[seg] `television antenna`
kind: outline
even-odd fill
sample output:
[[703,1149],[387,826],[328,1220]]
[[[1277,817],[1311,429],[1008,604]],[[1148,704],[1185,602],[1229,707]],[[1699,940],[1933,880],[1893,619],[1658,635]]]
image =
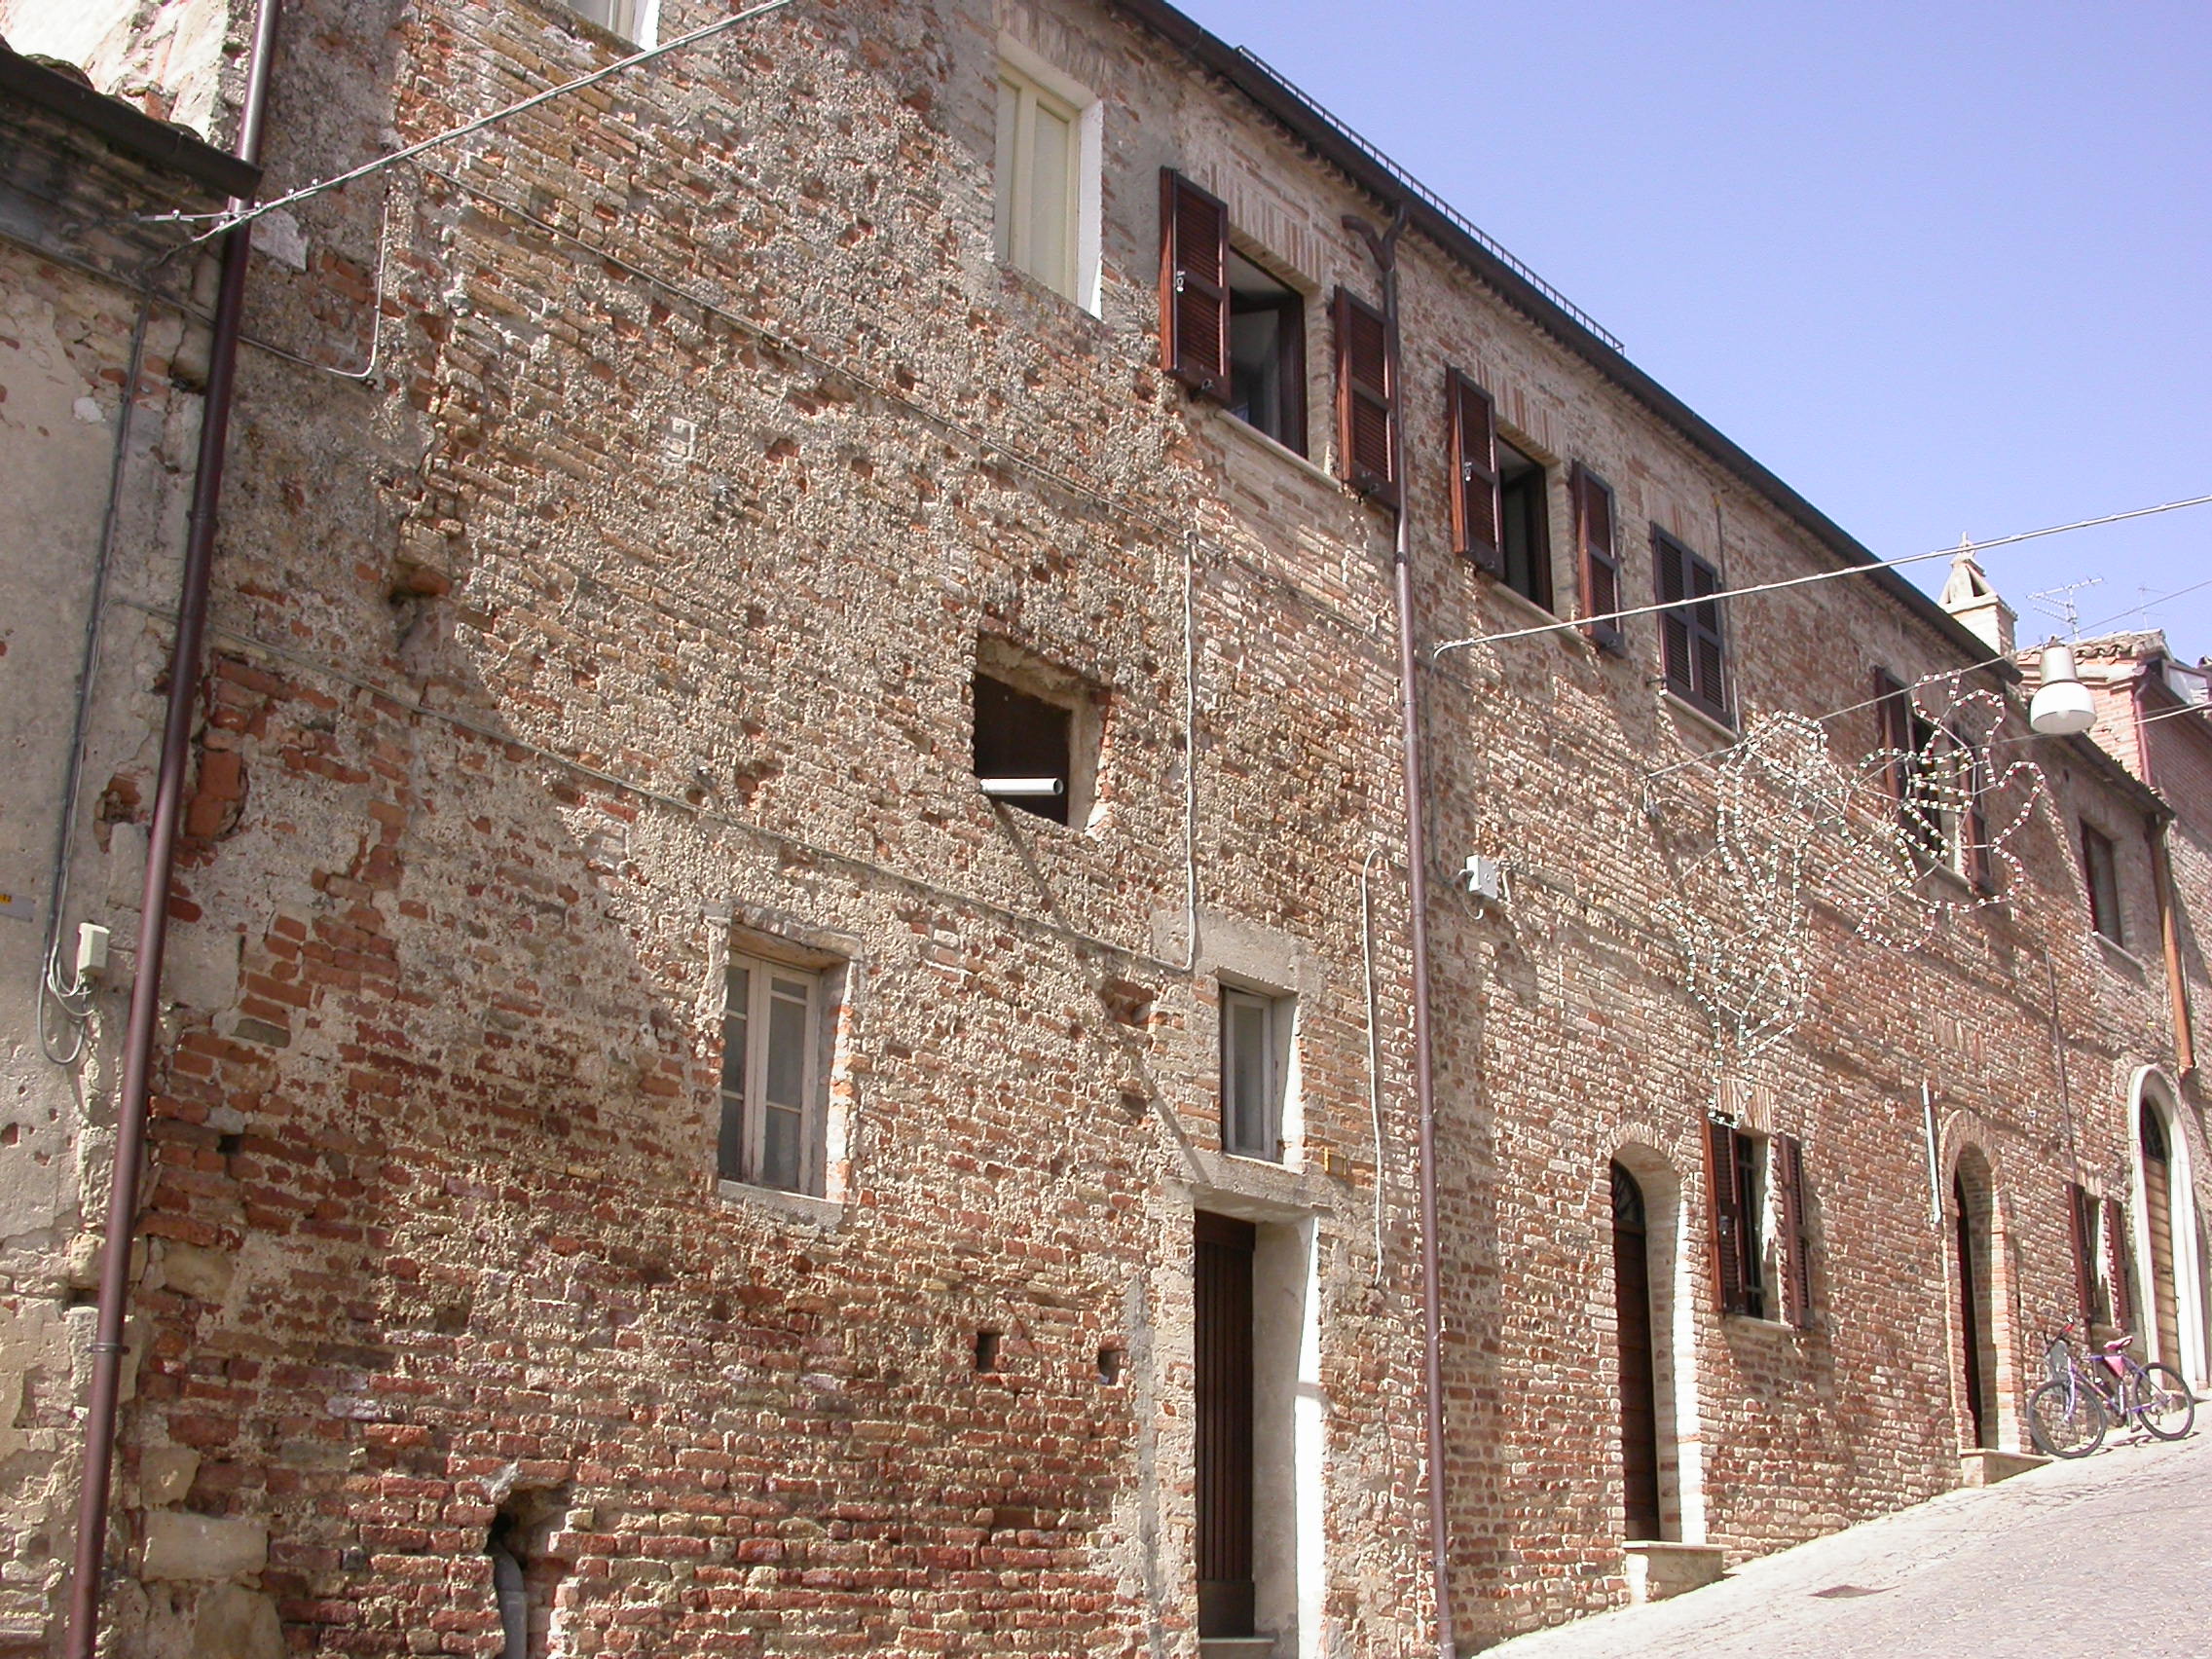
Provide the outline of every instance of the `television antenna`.
[[2075,596],[2080,592],[2102,584],[2104,577],[2091,577],[2026,595],[2028,602],[2041,611],[2062,625],[2070,639],[2078,641],[2080,608]]

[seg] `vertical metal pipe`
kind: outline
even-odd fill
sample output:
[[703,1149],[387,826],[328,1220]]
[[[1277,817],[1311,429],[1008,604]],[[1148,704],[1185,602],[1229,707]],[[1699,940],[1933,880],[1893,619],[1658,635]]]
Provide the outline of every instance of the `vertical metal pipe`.
[[[159,1018],[168,897],[200,673],[210,573],[251,238],[251,226],[240,226],[223,238],[220,282],[210,336],[208,375],[174,636],[168,668],[168,691],[141,902],[141,921],[124,1056],[86,1425],[86,1445],[69,1596],[65,1659],[93,1659],[97,1642],[113,1459],[152,1055]],[[264,0],[259,11],[236,154],[250,163],[259,159],[279,0]]]
[[1413,984],[1413,1038],[1419,1128],[1419,1188],[1420,1226],[1425,1385],[1424,1436],[1428,1470],[1429,1539],[1439,1659],[1456,1659],[1449,1577],[1449,1544],[1441,1360],[1441,1323],[1433,1080],[1431,1063],[1424,793],[1420,737],[1404,432],[1405,408],[1396,249],[1407,223],[1408,210],[1401,204],[1388,231],[1381,234],[1355,215],[1344,222],[1363,238],[1381,272],[1392,415],[1390,425],[1391,475],[1394,486],[1394,583],[1398,628],[1405,812]]

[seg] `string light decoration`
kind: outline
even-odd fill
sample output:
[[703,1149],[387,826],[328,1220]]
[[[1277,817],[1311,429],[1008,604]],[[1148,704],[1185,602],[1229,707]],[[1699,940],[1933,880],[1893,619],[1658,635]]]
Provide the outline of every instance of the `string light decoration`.
[[1700,799],[1683,779],[1644,805],[1677,854],[1677,891],[1656,909],[1683,960],[1685,990],[1709,1021],[1722,1068],[1737,1073],[1796,1032],[1803,1020],[1815,975],[1814,905],[1850,918],[1853,936],[1878,947],[1905,952],[1926,946],[1948,917],[2011,902],[2026,889],[2014,842],[2047,793],[2041,768],[2029,759],[1994,760],[2013,712],[2001,693],[1966,684],[1963,672],[1933,676],[1898,692],[1884,724],[1904,741],[1874,749],[1854,765],[1839,761],[1820,721],[1792,712],[1759,717],[1711,772],[1712,793]]

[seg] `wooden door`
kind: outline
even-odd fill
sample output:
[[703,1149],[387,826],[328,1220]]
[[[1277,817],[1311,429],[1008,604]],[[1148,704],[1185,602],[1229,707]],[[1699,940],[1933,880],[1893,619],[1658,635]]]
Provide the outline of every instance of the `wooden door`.
[[2148,1104],[2142,1108],[2141,1125],[2146,1220],[2150,1248],[2151,1294],[2157,1332],[2157,1358],[2179,1369],[2178,1303],[2173,1260],[2171,1168],[2170,1153],[2162,1125]]
[[1648,1242],[1643,1197],[1632,1174],[1617,1162],[1611,1165],[1614,1279],[1620,1397],[1620,1425],[1626,1538],[1656,1539],[1661,1537],[1658,1419],[1653,1352]]
[[1985,1327],[1981,1276],[1977,1272],[1974,1219],[1963,1181],[1955,1177],[1953,1198],[1956,1214],[1956,1253],[1960,1305],[1960,1329],[1964,1354],[1963,1388],[1968,1414],[1972,1447],[1989,1447],[1982,1357],[1982,1334]]
[[1253,1225],[1199,1211],[1196,1217],[1195,1325],[1197,1573],[1200,1638],[1254,1636],[1253,1523],[1254,1425],[1253,1374],[1253,1261],[1256,1234]]

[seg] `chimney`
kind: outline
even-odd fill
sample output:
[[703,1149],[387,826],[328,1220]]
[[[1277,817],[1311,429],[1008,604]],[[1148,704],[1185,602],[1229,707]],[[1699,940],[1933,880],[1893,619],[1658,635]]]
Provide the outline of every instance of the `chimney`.
[[1994,588],[1973,556],[1970,539],[1963,535],[1939,602],[1947,611],[1989,645],[1992,652],[2009,658],[2015,653],[2015,613]]

